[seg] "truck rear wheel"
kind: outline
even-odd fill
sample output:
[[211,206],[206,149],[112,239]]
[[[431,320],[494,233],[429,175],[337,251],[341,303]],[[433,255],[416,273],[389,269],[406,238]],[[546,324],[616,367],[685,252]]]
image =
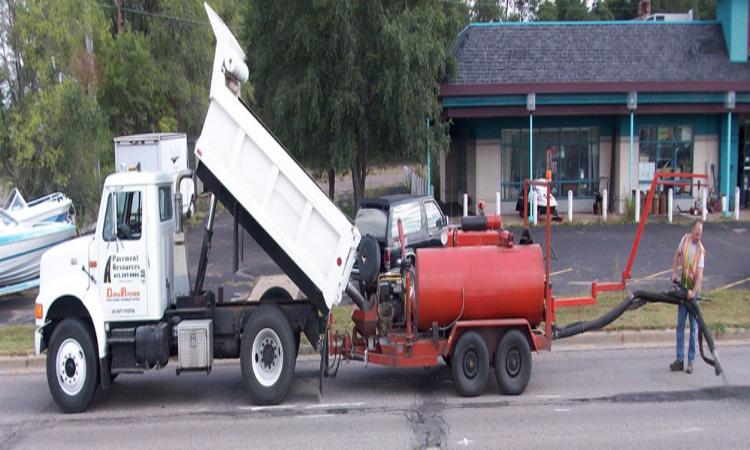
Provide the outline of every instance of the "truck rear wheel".
[[489,371],[489,357],[488,350],[484,341],[480,335],[474,331],[468,331],[461,336],[456,345],[453,355],[452,368],[456,385],[461,395],[467,397],[474,397],[480,395],[484,390],[488,379]]
[[79,318],[66,318],[58,325],[52,334],[46,360],[47,381],[51,393],[57,405],[66,413],[78,413],[84,411],[90,403],[96,391],[98,375],[98,368],[96,350],[90,330]]
[[531,371],[531,353],[529,344],[523,333],[517,329],[512,329],[505,332],[500,340],[495,357],[495,365],[497,382],[503,392],[507,395],[518,395],[522,393],[527,386],[530,379]]
[[280,403],[286,395],[291,384],[296,356],[295,340],[291,326],[285,314],[276,304],[268,304],[260,305],[250,318],[242,336],[241,349],[241,365],[243,378],[253,400],[256,404],[265,405],[271,405]]

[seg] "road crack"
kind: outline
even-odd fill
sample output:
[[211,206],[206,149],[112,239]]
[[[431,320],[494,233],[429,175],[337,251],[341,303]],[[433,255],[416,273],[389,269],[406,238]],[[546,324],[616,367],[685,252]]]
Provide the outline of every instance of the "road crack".
[[413,432],[421,449],[438,448],[447,448],[448,426],[442,416],[445,409],[445,403],[433,401],[428,401],[420,404],[415,410],[407,411],[406,414],[407,423]]

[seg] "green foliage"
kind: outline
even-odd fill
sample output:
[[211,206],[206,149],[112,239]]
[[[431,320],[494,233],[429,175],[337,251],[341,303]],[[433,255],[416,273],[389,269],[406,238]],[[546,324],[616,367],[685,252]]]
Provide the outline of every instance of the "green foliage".
[[[407,3],[399,1],[340,2],[331,0],[281,2],[251,1],[247,9],[243,39],[249,51],[255,95],[261,116],[289,147],[294,155],[319,176],[332,171],[339,174],[352,170],[356,204],[362,194],[368,169],[368,160],[374,159],[381,163],[422,158],[430,135],[430,149],[435,155],[448,145],[447,123],[440,118],[441,106],[437,98],[440,80],[456,72],[456,63],[448,49],[463,24],[468,22],[466,5],[457,6],[432,0]],[[428,129],[425,123],[428,117],[433,125]]]
[[500,0],[475,0],[473,5],[471,7],[471,16],[473,22],[499,22],[502,20],[503,8]]
[[129,27],[126,26],[117,38],[108,40],[99,52],[103,65],[103,85],[99,91],[97,97],[100,104],[109,117],[109,126],[114,135],[123,135],[149,132],[153,131],[153,126],[160,118],[160,111],[163,101],[157,87],[158,69],[150,51],[148,39],[142,35],[130,32]]
[[3,162],[0,174],[8,185],[16,185],[26,198],[33,198],[55,191],[62,191],[72,198],[82,220],[88,211],[96,211],[99,193],[97,165],[107,167],[112,158],[108,148],[111,142],[107,132],[106,118],[93,97],[97,82],[95,60],[89,46],[106,33],[106,23],[99,10],[87,8],[85,1],[63,2],[8,2],[2,18],[8,32],[3,37],[6,50],[2,70],[4,89],[2,138],[0,142],[0,158]]

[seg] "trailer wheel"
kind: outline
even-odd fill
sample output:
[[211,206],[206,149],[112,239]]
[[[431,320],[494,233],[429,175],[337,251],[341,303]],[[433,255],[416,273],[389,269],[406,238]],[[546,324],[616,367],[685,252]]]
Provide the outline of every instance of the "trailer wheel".
[[290,323],[281,309],[276,304],[263,304],[256,309],[245,328],[242,338],[241,347],[241,365],[243,378],[254,402],[261,405],[278,404],[284,399],[291,384],[296,359],[295,340]]
[[57,326],[52,334],[46,360],[46,368],[48,385],[53,398],[58,406],[66,413],[78,413],[84,411],[93,398],[98,382],[98,368],[96,350],[91,333],[86,325],[78,318],[66,318]]
[[489,354],[485,343],[479,334],[473,331],[468,331],[459,338],[454,351],[452,361],[452,366],[455,383],[461,395],[467,397],[472,397],[480,395],[484,391],[489,373]]
[[531,361],[531,353],[529,344],[526,338],[520,330],[516,329],[512,329],[505,332],[500,340],[495,357],[495,366],[497,382],[502,391],[507,395],[518,395],[522,393],[527,386],[530,379],[532,362]]

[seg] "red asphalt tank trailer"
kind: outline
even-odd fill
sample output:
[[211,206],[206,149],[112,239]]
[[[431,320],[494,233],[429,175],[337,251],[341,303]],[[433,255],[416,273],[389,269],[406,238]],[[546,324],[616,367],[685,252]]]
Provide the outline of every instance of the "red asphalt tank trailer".
[[[342,360],[354,360],[394,367],[435,367],[441,357],[452,369],[455,383],[461,396],[477,396],[483,392],[493,365],[499,386],[505,394],[518,395],[525,390],[531,375],[531,352],[551,349],[551,341],[602,328],[624,313],[650,302],[685,305],[699,322],[700,352],[705,362],[714,367],[717,376],[722,373],[715,345],[696,301],[688,300],[685,289],[674,288],[664,293],[635,291],[608,313],[592,321],[560,326],[556,324],[556,308],[596,304],[598,292],[625,290],[656,186],[689,186],[707,179],[707,175],[658,172],[654,177],[627,266],[619,283],[592,283],[591,297],[556,299],[551,291],[549,258],[543,257],[550,254],[550,208],[547,204],[546,252],[530,238],[527,222],[520,242],[515,244],[513,234],[502,228],[500,216],[463,217],[461,228],[452,228],[442,248],[417,249],[413,295],[409,296],[411,279],[397,274],[381,274],[378,279],[376,293],[367,301],[356,292],[348,291],[356,305],[351,316],[354,326],[351,334],[329,331],[322,349],[330,349],[321,359],[321,372],[334,377]],[[550,175],[547,171],[547,181],[525,181],[524,197],[531,183],[550,187]],[[707,341],[711,357],[704,355],[703,338]],[[402,248],[404,243],[402,226],[399,219],[398,227]],[[401,272],[405,274],[409,270],[405,259]],[[368,263],[380,264],[372,259]]]

